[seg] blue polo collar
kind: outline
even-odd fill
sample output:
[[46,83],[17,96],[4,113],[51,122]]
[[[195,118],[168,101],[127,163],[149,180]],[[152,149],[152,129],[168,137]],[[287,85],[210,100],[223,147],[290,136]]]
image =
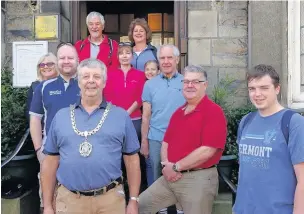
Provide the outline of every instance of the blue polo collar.
[[[60,80],[65,83],[67,83],[67,82],[61,75],[60,73],[58,76],[58,80]],[[69,80],[72,81],[77,81],[77,77],[76,74]]]
[[[107,101],[103,98],[103,99],[99,106],[99,109],[106,109],[107,105]],[[77,102],[75,104],[75,108],[77,108],[81,106],[81,98],[79,98]]]
[[[170,79],[175,78],[178,76],[178,72],[176,70],[173,75]],[[165,79],[169,79],[162,73],[160,73],[161,78]]]

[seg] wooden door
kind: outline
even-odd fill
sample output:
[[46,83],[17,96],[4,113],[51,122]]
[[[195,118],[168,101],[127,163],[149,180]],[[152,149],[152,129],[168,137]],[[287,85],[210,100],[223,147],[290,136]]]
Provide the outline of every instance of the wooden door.
[[188,49],[188,42],[187,35],[188,31],[187,26],[187,2],[185,1],[175,1],[174,6],[174,29],[175,45],[179,48],[180,52],[180,56],[179,71],[182,72],[183,68],[187,65],[188,61],[187,51]]

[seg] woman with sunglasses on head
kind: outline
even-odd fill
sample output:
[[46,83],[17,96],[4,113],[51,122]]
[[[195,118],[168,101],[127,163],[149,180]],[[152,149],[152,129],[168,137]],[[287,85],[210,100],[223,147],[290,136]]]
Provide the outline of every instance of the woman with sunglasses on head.
[[144,73],[132,67],[131,62],[133,57],[131,43],[120,43],[118,50],[118,56],[120,67],[115,69],[110,69],[107,73],[108,77],[106,86],[104,90],[104,94],[107,100],[111,102],[115,105],[119,106],[125,109],[129,114],[133,121],[133,123],[138,123],[141,119],[141,112],[140,108],[142,104],[141,97],[144,84],[146,79]]
[[29,111],[31,104],[32,99],[36,86],[38,86],[40,83],[42,81],[54,78],[54,77],[58,76],[57,60],[56,56],[52,53],[49,53],[44,55],[38,60],[37,67],[37,80],[33,82],[32,83],[28,91],[27,98],[26,115],[29,121]]
[[133,51],[133,59],[131,63],[133,67],[139,70],[144,71],[144,66],[147,61],[152,60],[156,60],[157,62],[157,49],[152,44],[151,46],[152,33],[146,20],[142,18],[138,18],[134,20],[130,23],[128,35],[130,42],[131,40]]
[[[142,101],[141,97],[144,84],[145,84],[146,78],[144,72],[138,70],[132,67],[131,63],[133,56],[132,50],[131,43],[120,43],[118,49],[118,56],[120,67],[115,69],[111,68],[107,74],[107,81],[106,86],[104,90],[104,96],[107,101],[126,110],[129,114],[131,118],[137,133],[139,140],[141,135],[141,117],[142,113],[141,111]],[[141,169],[145,164],[143,157],[141,159]],[[145,177],[143,172],[141,175]],[[142,178],[143,183],[145,179]],[[123,172],[125,171],[123,166]]]

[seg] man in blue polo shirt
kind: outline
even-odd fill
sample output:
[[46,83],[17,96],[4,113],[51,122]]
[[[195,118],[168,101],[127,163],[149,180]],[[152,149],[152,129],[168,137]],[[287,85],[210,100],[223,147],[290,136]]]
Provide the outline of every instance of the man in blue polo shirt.
[[[41,165],[44,155],[41,148],[42,148],[47,136],[49,128],[53,118],[58,111],[62,108],[67,107],[71,104],[77,103],[76,102],[79,97],[79,89],[77,81],[74,78],[76,74],[76,70],[78,63],[78,58],[76,50],[71,44],[65,43],[58,47],[57,55],[58,65],[58,69],[60,73],[58,77],[43,82],[36,87],[31,105],[30,112],[30,131],[35,150],[36,150],[37,157]],[[44,129],[42,134],[41,120],[44,115]],[[42,201],[41,206],[42,208]]]
[[[180,54],[178,48],[173,45],[163,45],[158,50],[157,54],[159,62],[161,73],[152,79],[146,82],[142,95],[143,105],[142,128],[142,137],[141,152],[146,158],[149,157],[152,167],[153,181],[156,181],[161,175],[161,158],[160,154],[161,144],[170,119],[173,113],[181,106],[185,103],[185,99],[182,94],[182,84],[183,76],[177,72],[177,67]],[[167,210],[162,210],[161,213],[167,213]],[[178,209],[178,213],[181,213]]]
[[[53,119],[48,135],[44,150],[43,152],[47,155],[42,165],[41,175],[45,210],[43,214],[52,214],[56,213],[69,214],[75,213],[108,214],[138,214],[138,198],[140,183],[140,171],[138,151],[140,147],[135,129],[131,120],[127,112],[121,108],[106,102],[101,95],[106,82],[107,70],[105,64],[98,60],[94,59],[86,59],[79,64],[78,69],[78,79],[81,92],[81,100],[74,105],[60,110]],[[122,153],[125,163],[127,172],[130,196],[130,199],[126,210],[125,203],[125,198],[122,183],[122,178],[121,163]],[[57,179],[59,183],[56,195],[56,211],[53,206],[54,191],[56,184]]]

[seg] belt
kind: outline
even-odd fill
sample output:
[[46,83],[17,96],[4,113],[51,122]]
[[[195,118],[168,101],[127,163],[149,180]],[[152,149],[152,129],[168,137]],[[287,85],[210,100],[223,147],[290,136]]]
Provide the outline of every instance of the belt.
[[123,178],[121,177],[117,178],[117,179],[113,181],[109,184],[108,185],[96,190],[88,191],[70,191],[76,194],[79,194],[85,196],[94,196],[101,195],[105,193],[114,188],[120,184],[122,184],[123,180],[123,179]]
[[212,166],[205,168],[196,168],[185,170],[179,171],[182,173],[190,172],[194,171],[205,170],[203,169],[208,169],[216,167],[216,165],[212,165]]

